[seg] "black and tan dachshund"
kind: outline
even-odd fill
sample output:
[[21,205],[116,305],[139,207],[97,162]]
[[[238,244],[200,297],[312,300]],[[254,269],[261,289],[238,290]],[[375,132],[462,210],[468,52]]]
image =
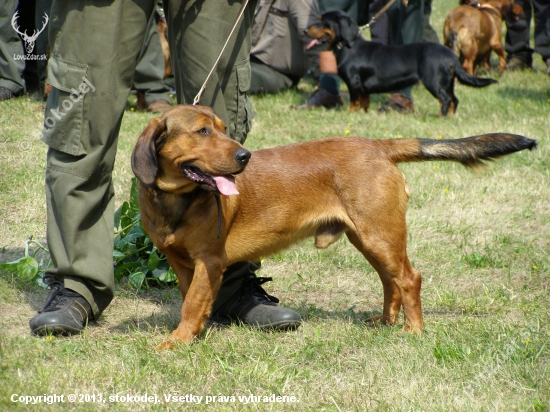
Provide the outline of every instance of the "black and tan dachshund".
[[355,21],[342,11],[330,11],[320,15],[320,21],[312,25],[304,32],[313,39],[308,48],[325,43],[335,54],[338,66],[338,74],[345,81],[350,93],[350,112],[359,109],[367,111],[370,101],[370,94],[392,92],[414,85],[421,81],[430,93],[439,100],[441,107],[441,115],[445,116],[455,111],[459,102],[454,93],[454,81],[455,77],[463,84],[475,87],[484,87],[498,81],[490,78],[479,78],[466,74],[454,52],[440,44],[428,42],[416,43],[399,46],[388,46],[373,42],[366,41],[362,36]]

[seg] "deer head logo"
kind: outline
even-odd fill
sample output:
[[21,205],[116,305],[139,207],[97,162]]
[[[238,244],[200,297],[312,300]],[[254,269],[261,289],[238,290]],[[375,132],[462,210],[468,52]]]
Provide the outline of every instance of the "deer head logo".
[[44,20],[43,27],[39,31],[35,30],[32,36],[27,35],[26,30],[22,33],[17,25],[18,11],[14,15],[12,19],[12,26],[17,33],[21,36],[25,43],[25,47],[27,54],[31,54],[34,48],[36,40],[38,36],[45,28],[49,20],[49,19],[46,13],[44,15]]

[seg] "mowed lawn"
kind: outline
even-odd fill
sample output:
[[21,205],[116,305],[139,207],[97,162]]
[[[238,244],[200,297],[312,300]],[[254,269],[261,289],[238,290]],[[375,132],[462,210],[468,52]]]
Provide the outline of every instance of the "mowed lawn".
[[[550,403],[550,82],[539,56],[535,54],[535,71],[480,74],[497,78],[500,83],[481,90],[458,85],[455,90],[460,102],[456,116],[438,118],[439,104],[422,86],[414,88],[415,112],[407,115],[377,113],[387,95],[373,96],[369,113],[350,113],[346,110],[295,111],[290,105],[303,102],[314,89],[311,79],[304,80],[295,91],[252,99],[257,116],[245,146],[251,150],[332,136],[361,136],[367,138],[457,138],[492,132],[516,133],[538,140],[539,148],[500,158],[478,173],[449,162],[400,164],[411,191],[408,215],[408,253],[414,267],[423,275],[422,301],[426,328],[420,337],[401,332],[401,326],[372,328],[364,320],[382,311],[382,285],[375,271],[345,238],[323,251],[316,250],[311,239],[264,260],[258,275],[274,277],[264,288],[284,305],[301,313],[303,324],[297,331],[284,333],[263,332],[236,326],[223,329],[209,329],[194,343],[166,353],[153,350],[178,323],[182,301],[177,286],[137,291],[125,281],[118,283],[116,297],[97,324],[80,335],[67,338],[35,338],[30,335],[28,321],[42,306],[48,292],[9,273],[0,273],[0,410],[147,410],[454,411],[549,411]],[[24,255],[25,241],[31,238],[45,244],[45,211],[44,176],[46,146],[37,139],[42,123],[41,104],[23,97],[0,104],[0,262],[12,261]],[[118,206],[128,198],[131,178],[130,155],[139,134],[153,115],[136,111],[131,97],[123,121],[114,178]],[[436,4],[432,23],[440,34],[445,14],[457,2],[446,0]],[[49,261],[46,253],[38,253],[39,260]],[[354,176],[359,186],[365,176]]]

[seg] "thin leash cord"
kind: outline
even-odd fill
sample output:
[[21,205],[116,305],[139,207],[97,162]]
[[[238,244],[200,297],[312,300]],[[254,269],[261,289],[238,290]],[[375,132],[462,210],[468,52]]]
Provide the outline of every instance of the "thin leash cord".
[[[215,62],[198,93],[194,98],[193,105],[197,105],[199,103],[200,99],[206,88],[207,83],[217,66],[238,24],[245,10],[249,0],[243,0],[242,4],[235,22],[228,36],[226,41],[221,50]],[[221,202],[219,194],[215,194],[215,197],[217,205],[218,212],[217,235],[218,240],[221,235],[221,224],[223,217],[222,215]]]
[[206,88],[207,83],[217,66],[229,42],[238,24],[238,23],[244,12],[248,3],[248,0],[243,0],[239,13],[230,33],[215,62],[206,79],[198,93],[194,98],[193,105],[197,105],[199,103],[200,99]]
[[374,15],[368,23],[358,28],[361,32],[362,31],[367,28],[368,28],[373,24],[374,24],[379,17],[396,1],[394,0],[390,0],[387,4]]
[[220,195],[218,194],[216,194],[214,195],[216,200],[218,212],[217,234],[217,236],[218,240],[219,239],[221,235],[221,222],[223,217],[222,214],[221,204]]

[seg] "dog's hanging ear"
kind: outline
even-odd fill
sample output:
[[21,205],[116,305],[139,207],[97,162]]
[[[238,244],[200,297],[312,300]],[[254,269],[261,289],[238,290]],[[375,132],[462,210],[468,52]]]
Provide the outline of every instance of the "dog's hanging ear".
[[352,18],[345,14],[343,14],[339,21],[340,29],[340,34],[342,38],[344,43],[348,43],[345,45],[350,48],[353,43],[353,41],[357,35],[359,30],[356,22]]
[[147,186],[153,186],[156,180],[158,172],[158,163],[157,154],[158,146],[166,134],[166,116],[162,120],[158,118],[151,121],[146,127],[140,136],[133,151],[131,159],[131,164],[134,174],[140,182]]

